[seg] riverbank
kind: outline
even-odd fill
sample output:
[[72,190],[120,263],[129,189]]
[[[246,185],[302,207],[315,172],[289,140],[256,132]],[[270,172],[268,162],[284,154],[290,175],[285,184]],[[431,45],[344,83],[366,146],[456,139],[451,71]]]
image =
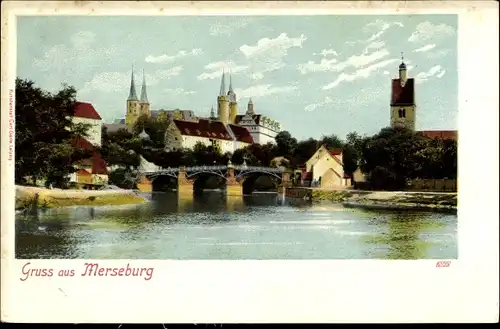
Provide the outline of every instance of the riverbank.
[[36,206],[40,208],[56,208],[70,206],[91,206],[114,205],[119,205],[138,204],[147,202],[147,200],[131,190],[77,190],[47,189],[38,187],[24,186],[16,186],[15,207],[16,210],[21,210]]
[[347,207],[356,207],[372,209],[416,210],[448,210],[457,211],[457,193],[434,192],[392,191],[371,191],[349,190],[336,190],[310,189],[310,198],[313,202],[328,201],[340,203]]

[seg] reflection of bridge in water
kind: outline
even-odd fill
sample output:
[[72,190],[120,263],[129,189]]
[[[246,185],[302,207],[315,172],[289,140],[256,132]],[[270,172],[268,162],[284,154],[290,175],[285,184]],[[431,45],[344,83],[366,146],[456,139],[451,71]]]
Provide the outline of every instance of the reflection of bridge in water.
[[205,166],[196,166],[173,168],[157,168],[154,170],[140,170],[140,173],[145,176],[151,181],[153,191],[159,191],[169,189],[175,189],[180,193],[193,193],[193,191],[202,191],[208,178],[215,177],[221,182],[227,195],[237,195],[250,194],[254,189],[255,182],[259,177],[266,176],[272,179],[275,183],[277,190],[280,191],[285,187],[291,186],[291,171],[284,168],[263,167],[242,165],[233,165],[229,163],[228,165]]

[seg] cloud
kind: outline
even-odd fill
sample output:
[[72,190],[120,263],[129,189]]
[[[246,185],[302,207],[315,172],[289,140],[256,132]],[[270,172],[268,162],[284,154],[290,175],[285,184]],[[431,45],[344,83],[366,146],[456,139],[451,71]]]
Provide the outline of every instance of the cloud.
[[102,48],[92,47],[95,40],[95,34],[88,31],[81,31],[72,35],[69,40],[69,44],[58,44],[46,50],[43,56],[38,58],[34,58],[32,65],[35,68],[43,72],[47,72],[51,75],[59,77],[67,75],[78,76],[88,70],[88,67],[94,65],[97,58],[100,62],[107,60],[111,60],[113,55],[117,52],[117,48]]
[[428,80],[433,77],[441,78],[445,75],[446,70],[439,65],[435,65],[428,70],[430,71],[425,72],[421,72],[416,75],[415,78],[416,83],[420,84]]
[[369,52],[370,49],[379,49],[385,46],[385,42],[383,41],[374,41],[367,45],[364,51],[365,54]]
[[248,64],[252,69],[252,76],[255,80],[259,80],[263,78],[265,73],[278,70],[286,66],[286,64],[283,59],[291,48],[302,48],[303,44],[307,39],[303,34],[298,37],[290,37],[285,33],[281,33],[277,38],[263,38],[257,41],[256,45],[252,46],[246,44],[242,45],[239,49],[246,59]]
[[323,90],[327,90],[332,89],[338,86],[343,82],[351,82],[359,79],[363,79],[367,78],[380,69],[398,61],[398,59],[388,59],[383,61],[382,61],[360,69],[351,74],[347,73],[342,73],[338,76],[336,80],[335,80],[329,84],[322,87]]
[[444,24],[437,24],[435,25],[427,21],[428,22],[423,22],[417,25],[416,30],[409,38],[408,41],[415,43],[426,42],[424,41],[440,39],[453,35],[455,31],[451,26]]
[[75,48],[85,48],[92,43],[95,39],[95,34],[89,31],[80,31],[70,37],[71,42]]
[[325,105],[333,103],[333,101],[330,97],[326,96],[325,99],[317,103],[310,104],[306,106],[305,106],[304,110],[307,112],[311,112],[321,107],[324,107]]
[[244,89],[235,89],[235,93],[240,97],[247,97],[258,98],[280,93],[288,93],[296,90],[299,88],[296,86],[292,86],[274,87],[270,84],[261,84],[263,85],[252,86],[248,88]]
[[390,75],[390,72],[386,70],[382,73],[385,75]]
[[[130,86],[130,72],[125,73],[123,72],[101,72],[94,75],[92,79],[84,84],[83,88],[78,93],[86,94],[92,91],[109,92],[120,92],[127,93]],[[148,87],[151,86],[156,85],[161,81],[169,79],[180,74],[183,70],[183,66],[177,66],[171,68],[158,70],[150,74],[146,73],[146,83]],[[140,89],[142,82],[142,75],[139,80],[136,75],[136,88]],[[141,81],[138,85],[137,81]]]
[[222,36],[220,35],[228,36],[232,35],[234,31],[245,27],[251,22],[251,18],[236,18],[238,19],[234,21],[229,23],[217,22],[210,26],[209,29],[209,34],[213,36]]
[[144,59],[148,63],[169,63],[185,57],[198,56],[202,54],[203,54],[203,50],[199,48],[195,48],[190,51],[186,51],[182,50],[178,52],[174,55],[168,56],[170,55],[165,54],[157,56],[149,55]]
[[302,34],[299,38],[289,38],[286,33],[281,33],[279,36],[273,39],[265,38],[260,39],[255,46],[250,46],[245,44],[240,47],[240,51],[248,58],[265,55],[269,55],[279,57],[284,57],[287,53],[288,49],[294,47],[298,47],[302,48],[303,42],[308,39]]
[[450,53],[452,51],[449,49],[442,49],[442,50],[427,52],[426,55],[429,59],[438,59],[444,57]]
[[387,22],[380,19],[378,19],[365,25],[362,30],[366,33],[367,32],[371,32],[375,30],[379,30],[371,36],[367,41],[367,42],[371,42],[375,40],[380,38],[390,27],[395,26],[404,27],[404,25],[400,22]]
[[302,74],[313,72],[339,72],[344,70],[350,67],[359,68],[381,59],[385,57],[390,54],[388,50],[385,49],[381,49],[369,54],[364,53],[360,55],[354,55],[346,59],[345,61],[339,62],[335,59],[327,60],[323,59],[318,63],[311,61],[304,64],[299,64],[298,69]]
[[197,93],[194,91],[187,91],[182,88],[178,88],[174,89],[166,88],[168,89],[164,89],[164,91],[175,94],[180,95],[189,95]]
[[236,74],[246,71],[250,67],[243,65],[238,65],[232,61],[220,61],[214,62],[207,64],[204,69],[209,72],[204,72],[196,77],[200,80],[212,79],[221,78],[223,71],[227,73]]
[[430,50],[435,48],[437,46],[434,44],[427,44],[429,45],[425,45],[419,48],[414,50],[413,52],[426,52]]
[[338,56],[339,55],[336,50],[330,49],[324,49],[319,53],[313,53],[314,56],[320,55],[324,57],[326,57],[330,55]]

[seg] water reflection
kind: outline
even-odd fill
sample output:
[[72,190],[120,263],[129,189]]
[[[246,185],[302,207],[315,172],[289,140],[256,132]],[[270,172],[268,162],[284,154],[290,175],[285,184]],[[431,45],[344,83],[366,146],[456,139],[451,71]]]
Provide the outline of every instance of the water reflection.
[[374,244],[380,246],[383,251],[378,253],[378,258],[395,259],[420,259],[425,258],[429,250],[436,242],[431,243],[422,238],[422,233],[438,231],[446,225],[440,219],[445,215],[436,213],[424,212],[401,212],[387,211],[382,213],[376,213],[377,216],[373,223],[380,228],[376,234],[369,236],[366,240],[367,243]]
[[263,193],[240,197],[229,197],[217,192],[187,197],[170,192],[147,194],[151,202],[146,204],[127,206],[81,207],[54,209],[16,216],[16,258],[91,258],[194,259],[354,259],[377,258],[394,259],[455,258],[457,251],[456,240],[456,216],[447,214],[368,211],[345,208],[336,204],[314,205],[304,200],[283,200],[276,194]]

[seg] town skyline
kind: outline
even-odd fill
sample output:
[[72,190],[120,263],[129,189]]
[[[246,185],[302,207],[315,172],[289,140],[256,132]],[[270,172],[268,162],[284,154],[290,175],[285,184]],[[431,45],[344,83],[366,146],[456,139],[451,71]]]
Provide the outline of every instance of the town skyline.
[[[456,53],[456,16],[452,15],[386,16],[266,16],[216,17],[18,17],[18,77],[32,79],[39,87],[52,91],[59,89],[62,83],[70,84],[78,90],[78,100],[92,103],[106,123],[124,117],[132,67],[134,65],[137,88],[143,81],[142,71],[146,73],[147,91],[152,110],[173,109],[192,110],[198,116],[209,116],[211,107],[216,108],[222,71],[231,76],[238,102],[239,113],[244,114],[250,96],[255,104],[255,111],[279,122],[283,128],[299,139],[335,134],[342,138],[348,133],[372,134],[389,125],[391,79],[397,77],[402,52],[408,68],[408,76],[416,79],[417,130],[456,129],[458,79]],[[182,32],[185,38],[178,38]],[[326,30],[334,31],[331,35]]]

